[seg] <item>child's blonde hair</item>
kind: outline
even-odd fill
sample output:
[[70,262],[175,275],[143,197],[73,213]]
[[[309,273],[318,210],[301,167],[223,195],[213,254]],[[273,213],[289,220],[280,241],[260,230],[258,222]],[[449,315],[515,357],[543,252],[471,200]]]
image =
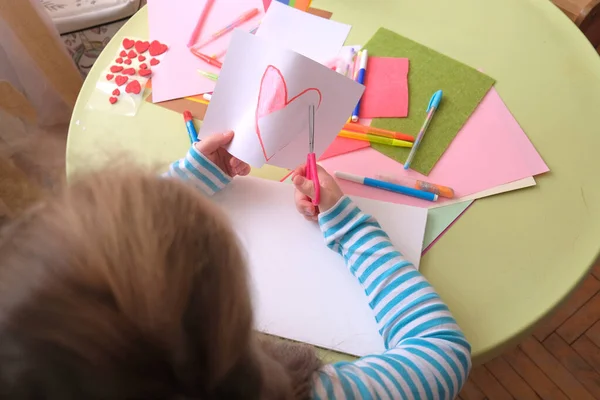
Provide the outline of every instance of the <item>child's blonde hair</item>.
[[252,330],[252,315],[245,263],[227,220],[210,201],[182,182],[158,178],[150,173],[128,170],[110,170],[86,176],[53,199],[41,204],[5,229],[0,240],[0,398],[91,399],[226,399],[244,398],[285,399],[309,397],[311,375],[320,365],[311,347],[259,340]]

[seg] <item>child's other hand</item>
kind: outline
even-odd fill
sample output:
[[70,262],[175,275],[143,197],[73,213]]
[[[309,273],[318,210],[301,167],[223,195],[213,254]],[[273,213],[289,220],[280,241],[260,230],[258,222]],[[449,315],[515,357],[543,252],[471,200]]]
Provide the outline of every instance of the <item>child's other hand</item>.
[[224,133],[219,133],[209,136],[194,144],[195,148],[206,157],[232,178],[237,175],[244,176],[249,174],[250,170],[250,166],[246,163],[234,157],[226,150],[222,147],[230,143],[235,134],[231,131]]
[[297,210],[308,220],[314,221],[318,220],[318,215],[320,211],[326,211],[333,207],[340,199],[344,194],[333,177],[326,172],[321,166],[317,165],[319,179],[321,188],[320,193],[320,202],[318,207],[313,205],[311,199],[314,194],[314,186],[312,181],[308,180],[305,176],[306,173],[305,166],[298,167],[293,173],[292,181],[295,187],[295,202]]

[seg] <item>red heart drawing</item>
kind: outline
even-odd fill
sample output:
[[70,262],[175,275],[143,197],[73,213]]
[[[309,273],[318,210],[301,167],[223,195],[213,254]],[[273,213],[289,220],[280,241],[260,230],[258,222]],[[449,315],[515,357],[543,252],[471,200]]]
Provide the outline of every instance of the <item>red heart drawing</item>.
[[147,64],[143,63],[139,65],[140,69],[146,69],[148,68]]
[[124,50],[123,50],[118,54],[122,57],[126,57],[127,56],[127,52]]
[[123,66],[114,65],[110,67],[110,71],[114,73],[115,73],[119,72],[123,70]]
[[129,93],[139,94],[141,91],[141,87],[140,83],[136,80],[133,80],[129,83],[128,83],[125,89],[126,92]]
[[129,59],[125,59],[124,63],[127,65],[131,65],[132,64],[132,60],[128,58]]
[[131,50],[127,53],[127,57],[131,59],[131,58],[135,58],[137,57],[137,53],[133,50]]
[[123,69],[122,74],[129,75],[134,75],[135,73],[135,69],[133,68],[128,68],[124,70]]
[[116,63],[121,64],[123,63],[123,59],[120,57],[115,60]]
[[120,90],[117,88],[113,90],[112,94],[116,96],[119,96],[120,94]]
[[111,97],[110,96],[109,101],[111,104],[115,104],[117,102],[118,98],[116,97]]
[[107,80],[112,80],[114,77],[114,75],[112,74],[107,74],[106,77]]
[[[308,88],[302,91],[292,98],[288,98],[287,84],[281,72],[274,65],[268,65],[261,80],[255,117],[255,122],[256,132],[266,161],[269,161],[277,152],[285,147],[294,139],[295,135],[278,136],[271,132],[269,139],[265,141],[259,125],[259,120],[272,114],[277,117],[275,113],[291,105],[294,101],[299,99],[310,100],[306,95],[316,96],[318,99],[316,106],[318,110],[323,96],[318,88]],[[301,115],[301,123],[296,124],[299,129],[303,129],[302,124],[306,120],[305,115]],[[296,105],[300,106],[302,104],[298,103]],[[298,116],[299,112],[294,115]]]
[[150,69],[140,69],[138,72],[139,75],[144,77],[149,76],[153,73],[152,72]]
[[126,83],[129,79],[127,76],[120,75],[116,77],[115,81],[118,86],[121,86]]
[[149,51],[150,55],[153,56],[161,55],[162,54],[168,50],[168,46],[163,44],[162,44],[156,40],[155,40],[150,44]]
[[148,50],[150,43],[147,41],[138,41],[140,40],[136,41],[135,46],[136,51],[141,54]]
[[129,49],[134,46],[135,42],[136,41],[132,40],[125,38],[122,43],[124,48],[127,49]]
[[157,65],[161,62],[158,59],[154,58],[153,57],[150,61],[150,65],[153,66]]
[[146,60],[146,57],[142,55],[139,55],[138,58],[139,61],[142,62]]

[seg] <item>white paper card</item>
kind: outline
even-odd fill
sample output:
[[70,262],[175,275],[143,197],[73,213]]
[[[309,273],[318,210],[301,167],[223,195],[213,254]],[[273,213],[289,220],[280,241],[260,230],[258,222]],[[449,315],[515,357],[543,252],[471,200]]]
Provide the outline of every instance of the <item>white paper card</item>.
[[[229,217],[247,255],[253,293],[253,303],[257,329],[267,333],[358,356],[384,351],[384,344],[378,330],[374,315],[368,304],[366,295],[355,277],[349,272],[342,257],[327,247],[317,223],[307,221],[297,212],[293,200],[294,186],[255,178],[238,178],[214,198]],[[365,212],[374,216],[380,223],[398,250],[418,268],[421,253],[428,210],[361,198],[353,198],[357,205]]]
[[287,48],[320,63],[324,63],[337,56],[351,29],[351,26],[310,14],[278,2],[273,1],[260,24],[255,36],[266,38],[282,48]]
[[255,167],[259,167],[266,163],[280,167],[293,169],[305,162],[308,151],[308,104],[315,104],[315,152],[317,158],[326,150],[342,128],[364,90],[363,86],[305,57],[286,49],[281,48],[266,40],[240,30],[235,30],[218,82],[209,105],[199,135],[200,139],[216,132],[235,131],[235,137],[227,149],[231,154]]

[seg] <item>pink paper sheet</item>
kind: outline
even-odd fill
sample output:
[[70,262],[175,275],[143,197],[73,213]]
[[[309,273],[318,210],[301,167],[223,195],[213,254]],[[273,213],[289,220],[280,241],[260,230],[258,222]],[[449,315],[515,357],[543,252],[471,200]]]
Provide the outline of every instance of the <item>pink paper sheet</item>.
[[370,143],[357,140],[348,139],[348,138],[337,137],[327,149],[324,154],[322,154],[318,161],[320,161],[325,159],[352,152],[362,149],[370,147]]
[[[148,0],[148,16],[150,36],[150,40],[157,40],[168,45],[169,49],[159,68],[154,73],[152,80],[154,103],[213,91],[216,83],[198,73],[198,69],[218,74],[219,69],[209,65],[191,54],[186,46],[207,0]],[[201,33],[198,43],[203,43],[208,37],[236,19],[243,13],[253,8],[258,8],[261,12],[256,16],[238,27],[249,31],[257,26],[264,13],[262,0],[230,0],[214,2]],[[212,55],[223,53],[227,48],[232,34],[229,33],[200,49],[203,54]]]
[[[461,197],[531,176],[543,173],[549,170],[494,88],[492,88],[485,97],[449,147],[428,177],[411,170],[405,171],[402,165],[372,149],[364,149],[348,154],[325,160],[320,164],[330,172],[337,170],[372,177],[378,173],[408,176],[451,187],[455,190],[456,197]],[[340,180],[341,188],[347,193],[385,201],[423,207],[431,206],[430,202],[405,196]]]
[[405,58],[379,57],[369,57],[366,74],[366,87],[361,101],[360,112],[360,118],[397,117],[406,117],[408,113],[409,96],[408,95],[408,80],[409,60]]

